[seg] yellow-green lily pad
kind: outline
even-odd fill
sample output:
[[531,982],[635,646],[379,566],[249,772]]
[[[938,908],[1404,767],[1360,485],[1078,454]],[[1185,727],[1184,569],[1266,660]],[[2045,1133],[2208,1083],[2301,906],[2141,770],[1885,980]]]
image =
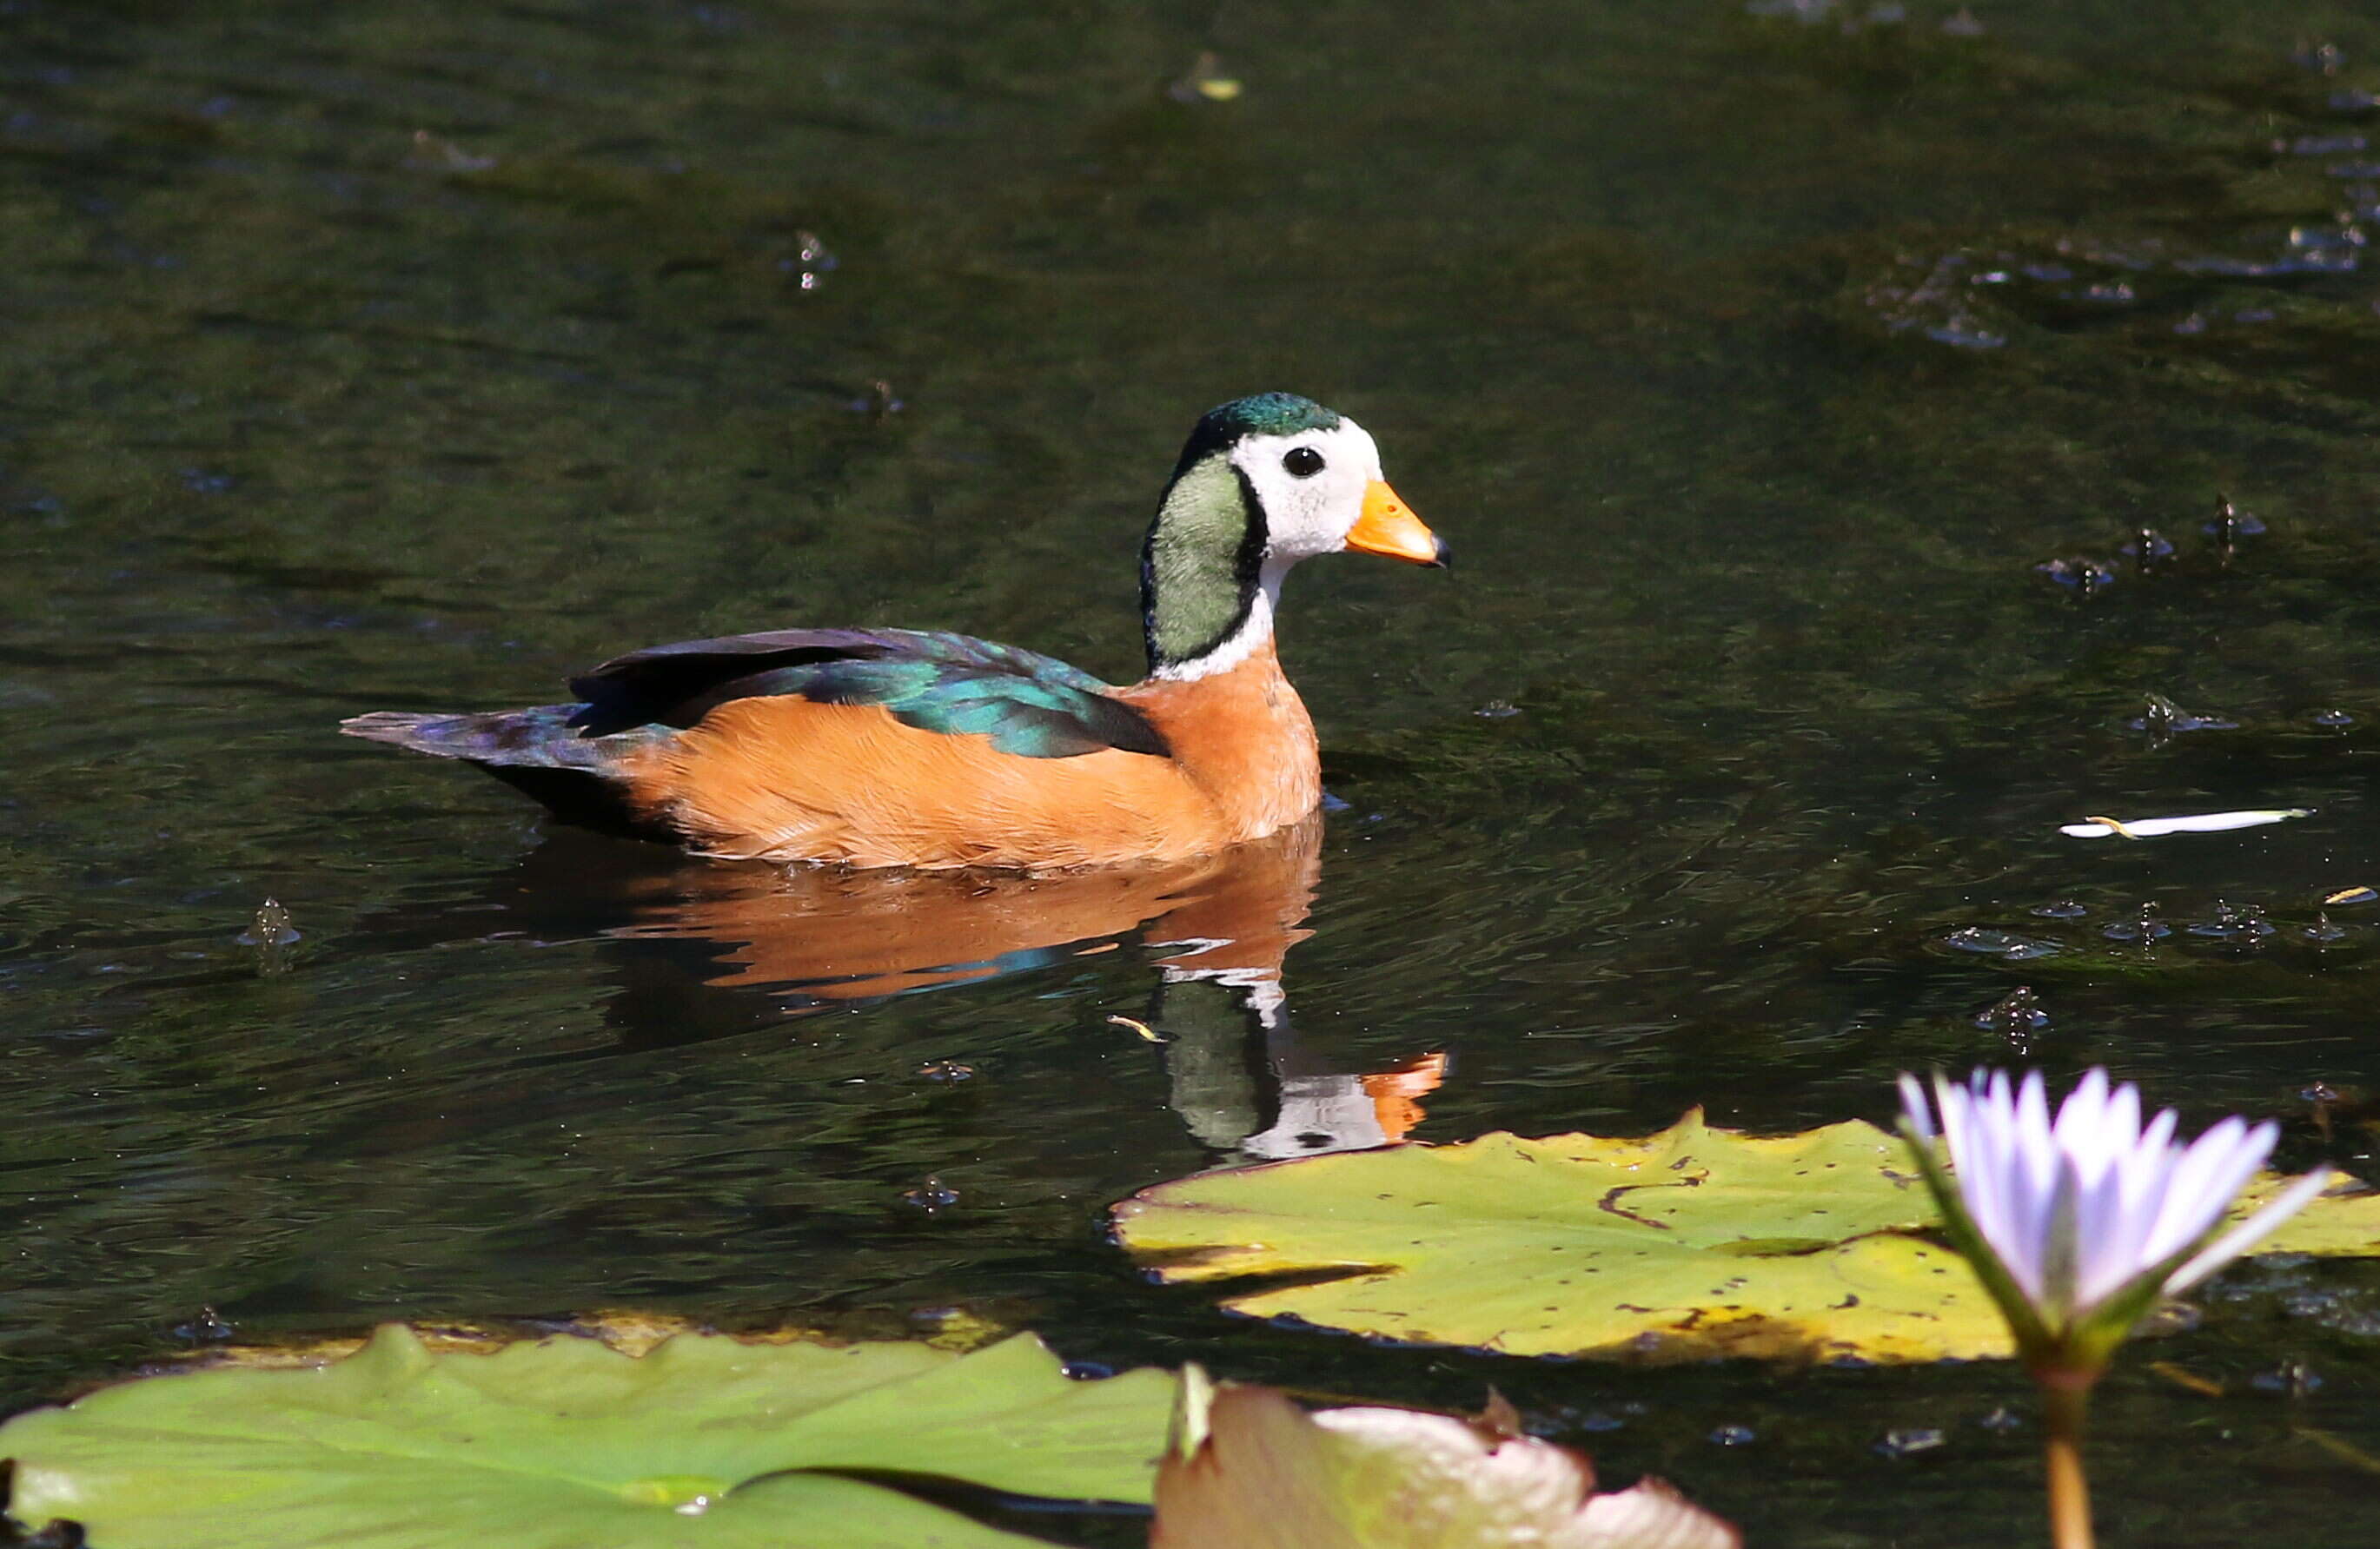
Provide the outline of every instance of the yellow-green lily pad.
[[748,1343],[719,1336],[678,1335],[638,1358],[565,1335],[485,1353],[432,1353],[409,1328],[388,1325],[354,1356],[307,1369],[202,1371],[132,1380],[0,1425],[0,1455],[16,1460],[10,1514],[24,1523],[75,1519],[106,1549],[287,1549],[334,1543],[349,1549],[991,1549],[1033,1543],[863,1476],[902,1474],[1039,1496],[1148,1501],[1175,1385],[1170,1374],[1148,1371],[1092,1383],[1067,1379],[1053,1354],[1029,1335],[963,1355],[912,1343]]
[[[1894,1361],[2008,1356],[2013,1351],[1998,1313],[1959,1254],[1922,1235],[1939,1222],[1900,1139],[1859,1120],[1773,1138],[1708,1128],[1697,1109],[1666,1131],[1643,1138],[1486,1136],[1469,1143],[1333,1155],[1195,1177],[1148,1189],[1114,1207],[1116,1236],[1164,1282],[1296,1277],[1230,1295],[1227,1309],[1404,1341],[1465,1346],[1520,1355],[1586,1355],[1680,1361],[1721,1356]],[[2343,1174],[2334,1187],[2266,1240],[2263,1252],[2380,1255],[2380,1195],[2359,1194]],[[2242,1214],[2281,1183],[2268,1175],[2240,1203]]]

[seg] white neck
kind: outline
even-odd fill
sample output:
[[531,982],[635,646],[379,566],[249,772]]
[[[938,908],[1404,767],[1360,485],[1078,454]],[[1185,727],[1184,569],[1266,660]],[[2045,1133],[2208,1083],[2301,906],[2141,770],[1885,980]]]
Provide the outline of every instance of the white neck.
[[1272,638],[1274,614],[1283,576],[1289,563],[1268,558],[1261,572],[1258,587],[1242,623],[1223,641],[1201,656],[1157,668],[1150,675],[1153,680],[1179,682],[1195,681],[1236,668]]

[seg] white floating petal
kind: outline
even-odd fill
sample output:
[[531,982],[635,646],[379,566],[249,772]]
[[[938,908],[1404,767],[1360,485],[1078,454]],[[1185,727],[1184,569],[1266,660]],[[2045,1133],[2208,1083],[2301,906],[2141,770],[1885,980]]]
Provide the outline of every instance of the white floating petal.
[[2258,809],[2135,819],[2099,818],[2087,822],[2060,826],[2059,832],[2070,837],[2094,839],[2119,835],[2131,839],[2146,839],[2180,832],[2214,832],[2267,825],[2312,816],[2313,808],[2289,808],[2286,809]]

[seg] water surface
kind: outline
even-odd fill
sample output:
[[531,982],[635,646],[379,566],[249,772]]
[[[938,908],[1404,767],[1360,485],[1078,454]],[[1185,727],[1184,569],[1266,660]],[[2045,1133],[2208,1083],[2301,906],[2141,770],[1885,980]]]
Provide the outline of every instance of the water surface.
[[[12,0],[0,48],[0,951],[6,1395],[26,1403],[164,1349],[207,1303],[249,1332],[634,1303],[732,1321],[851,1312],[899,1325],[956,1304],[1045,1328],[1086,1362],[1180,1361],[1328,1391],[1468,1406],[1491,1381],[1618,1478],[1657,1470],[1777,1546],[1997,1543],[2034,1531],[2033,1439],[1979,1422],[2024,1397],[2012,1373],[1523,1365],[1240,1325],[1136,1279],[1099,1234],[1103,1205],[1143,1185],[1257,1154],[1412,1134],[1650,1131],[1698,1102],[1719,1122],[1771,1129],[1886,1114],[1896,1071],[2022,1057],[2064,1075],[2099,1062],[2188,1112],[2278,1118],[2286,1163],[2372,1169],[2374,905],[2332,908],[2340,938],[2307,939],[2326,896],[2380,879],[2366,797],[2380,712],[2378,298],[2361,245],[2380,196],[2380,18],[2367,6],[1986,5],[1971,37],[1920,2],[1897,21],[1751,15],[1731,5],[703,5],[566,0],[490,7]],[[554,828],[492,781],[335,736],[346,714],[540,702],[573,670],[640,644],[803,623],[963,628],[1134,677],[1136,539],[1189,421],[1214,401],[1276,387],[1355,414],[1462,565],[1451,579],[1348,558],[1292,583],[1283,641],[1345,808],[1283,850],[1208,873],[1026,886],[783,877]],[[2214,1288],[2199,1328],[2127,1360],[2103,1414],[2102,1512],[2110,1544],[2352,1543],[2372,1481],[2299,1428],[2380,1452],[2380,1268],[2261,1261]],[[2134,844],[2059,837],[2083,816],[2311,806],[2295,824]],[[273,974],[237,938],[272,895],[303,933]],[[2050,1018],[2018,1048],[1974,1015],[2023,984]],[[1228,103],[1167,92],[1207,50],[1245,91]],[[2152,692],[2234,730],[2134,731]],[[2057,947],[2016,962],[1952,944],[1972,927]],[[2227,1385],[2210,1399],[2149,1370],[2160,1359]],[[2174,936],[2110,941],[2150,902]],[[2207,534],[2220,494],[2266,530]],[[1916,1428],[1946,1444],[1896,1459],[1875,1444]],[[2275,928],[2193,935],[2225,905]]]

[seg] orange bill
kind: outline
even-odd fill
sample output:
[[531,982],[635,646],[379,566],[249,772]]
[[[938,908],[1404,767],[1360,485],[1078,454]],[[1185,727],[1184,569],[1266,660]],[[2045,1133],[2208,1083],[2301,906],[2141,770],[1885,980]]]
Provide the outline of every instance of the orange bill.
[[1446,546],[1409,509],[1385,481],[1375,479],[1368,484],[1361,514],[1347,536],[1346,549],[1406,560],[1416,563],[1443,566],[1446,561]]

